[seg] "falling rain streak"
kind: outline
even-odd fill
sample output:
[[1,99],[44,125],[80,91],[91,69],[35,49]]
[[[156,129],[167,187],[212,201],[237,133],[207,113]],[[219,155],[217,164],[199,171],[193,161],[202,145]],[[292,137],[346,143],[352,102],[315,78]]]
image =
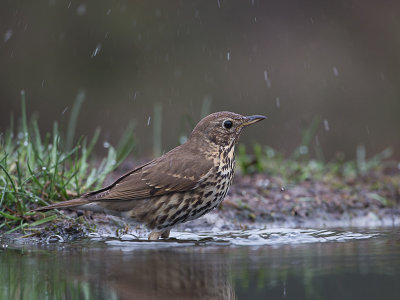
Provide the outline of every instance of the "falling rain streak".
[[264,73],[264,79],[268,88],[272,87],[271,86],[271,82],[269,78],[267,70],[265,70]]
[[280,98],[278,97],[276,97],[276,104],[277,108],[280,108],[281,104],[280,103]]
[[102,47],[103,46],[99,43],[94,50],[91,55],[91,58],[95,57],[100,51]]
[[326,118],[323,122],[325,130],[328,131],[329,131],[330,127],[329,126],[328,120]]
[[11,29],[9,29],[5,32],[4,37],[4,41],[5,43],[11,38],[13,34],[13,30]]
[[332,70],[335,77],[338,77],[339,76],[339,72],[336,66],[333,66]]

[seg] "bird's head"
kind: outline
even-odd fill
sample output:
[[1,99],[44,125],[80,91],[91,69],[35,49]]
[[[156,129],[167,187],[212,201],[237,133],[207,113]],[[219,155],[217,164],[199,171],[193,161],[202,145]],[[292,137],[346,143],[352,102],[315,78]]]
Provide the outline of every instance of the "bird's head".
[[190,139],[200,139],[222,146],[227,146],[237,142],[243,128],[266,118],[266,117],[261,115],[245,116],[230,112],[225,111],[221,112],[218,112],[208,115],[199,122],[192,132]]

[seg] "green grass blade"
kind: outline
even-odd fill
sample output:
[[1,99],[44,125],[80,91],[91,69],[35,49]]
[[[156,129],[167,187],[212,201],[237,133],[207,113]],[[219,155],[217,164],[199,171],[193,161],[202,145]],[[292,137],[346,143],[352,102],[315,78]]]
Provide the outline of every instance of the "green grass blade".
[[84,101],[86,96],[84,90],[80,90],[82,91],[79,91],[71,111],[71,115],[69,121],[67,129],[66,148],[69,151],[72,147],[74,138],[76,130],[76,127],[78,120],[79,113],[81,109],[82,104]]
[[21,218],[11,215],[2,211],[0,211],[0,215],[4,217],[5,218],[12,220],[17,221],[21,220]]
[[54,220],[58,217],[55,213],[54,215],[49,216],[45,218],[41,219],[29,224],[28,227],[32,227],[40,225],[45,223],[50,222]]

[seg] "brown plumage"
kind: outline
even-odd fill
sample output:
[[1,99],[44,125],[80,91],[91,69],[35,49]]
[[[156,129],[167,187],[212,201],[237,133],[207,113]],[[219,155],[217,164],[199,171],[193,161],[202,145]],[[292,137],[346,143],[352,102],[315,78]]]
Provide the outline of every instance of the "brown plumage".
[[235,164],[234,149],[243,128],[264,119],[264,116],[244,116],[230,112],[218,112],[205,117],[197,124],[187,142],[173,149],[164,155],[156,159],[136,168],[122,176],[110,185],[99,190],[87,193],[78,198],[50,205],[36,210],[45,210],[57,208],[70,208],[97,211],[129,217],[146,224],[152,231],[148,239],[155,240],[160,237],[168,237],[170,230],[174,225],[198,218],[218,206],[225,196],[232,182]]

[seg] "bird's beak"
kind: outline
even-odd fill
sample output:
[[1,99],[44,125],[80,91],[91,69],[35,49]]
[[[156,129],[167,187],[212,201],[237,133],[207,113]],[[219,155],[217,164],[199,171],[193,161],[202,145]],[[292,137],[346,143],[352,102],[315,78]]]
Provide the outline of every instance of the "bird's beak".
[[254,115],[252,116],[246,116],[244,120],[244,121],[241,126],[244,127],[253,124],[262,120],[266,119],[267,117],[260,115]]

